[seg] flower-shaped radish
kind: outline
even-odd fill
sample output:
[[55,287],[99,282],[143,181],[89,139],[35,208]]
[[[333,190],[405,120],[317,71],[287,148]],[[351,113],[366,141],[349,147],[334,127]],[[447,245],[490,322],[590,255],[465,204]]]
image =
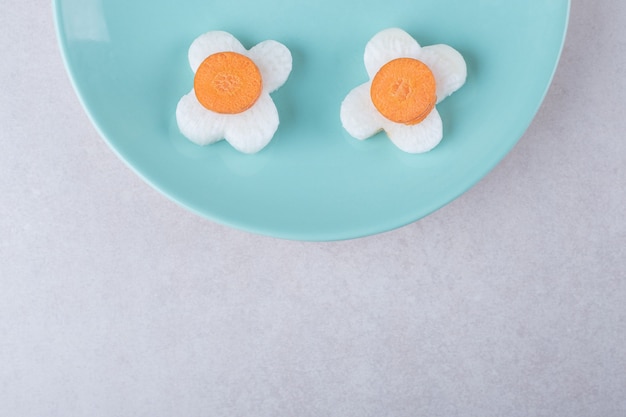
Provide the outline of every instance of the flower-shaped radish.
[[435,105],[461,87],[465,82],[467,73],[466,64],[459,52],[445,44],[421,47],[416,40],[402,30],[393,28],[384,30],[375,35],[366,45],[364,57],[365,67],[371,80],[352,90],[342,103],[340,116],[344,128],[354,137],[361,140],[368,138],[380,131],[384,130],[392,142],[403,151],[411,153],[422,153],[433,149],[441,140],[443,136],[442,121]]
[[195,74],[193,90],[179,101],[176,111],[176,118],[180,131],[190,140],[199,145],[206,145],[225,139],[235,148],[244,153],[255,153],[264,148],[271,140],[279,125],[279,118],[277,110],[269,94],[284,84],[290,74],[292,66],[292,58],[288,49],[280,43],[270,40],[262,42],[247,51],[232,34],[219,31],[213,31],[202,35],[193,41],[188,54],[190,65]]

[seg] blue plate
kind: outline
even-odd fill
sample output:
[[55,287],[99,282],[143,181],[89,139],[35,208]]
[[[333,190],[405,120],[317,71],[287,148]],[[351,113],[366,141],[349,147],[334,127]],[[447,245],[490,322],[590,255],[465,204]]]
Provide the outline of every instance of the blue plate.
[[[59,38],[69,72],[82,103],[100,133],[121,158],[149,183],[182,205],[214,221],[261,234],[301,240],[332,240],[353,238],[393,229],[421,218],[461,195],[494,167],[522,136],[542,102],[556,67],[565,36],[569,12],[569,0],[318,0],[314,1],[290,0],[55,0],[54,5]],[[344,133],[339,118],[340,103],[353,87],[368,80],[362,60],[365,43],[378,31],[390,27],[402,27],[423,45],[446,43],[463,53],[468,65],[467,85],[437,106],[444,122],[444,140],[430,153],[418,155],[403,154],[382,134],[361,143]],[[247,48],[265,39],[276,39],[293,51],[293,70],[287,83],[272,95],[282,120],[278,131],[269,146],[256,155],[240,154],[224,141],[203,148],[192,144],[178,132],[174,115],[178,100],[192,88],[193,75],[187,63],[187,49],[195,37],[209,30],[225,30],[237,36]]]

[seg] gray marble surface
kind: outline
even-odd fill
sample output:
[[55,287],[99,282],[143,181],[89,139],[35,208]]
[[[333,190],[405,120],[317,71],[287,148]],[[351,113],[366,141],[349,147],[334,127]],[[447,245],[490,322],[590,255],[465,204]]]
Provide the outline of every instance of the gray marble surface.
[[545,102],[525,136],[499,166],[465,195],[423,220],[394,231],[362,239],[331,243],[302,243],[257,236],[211,223],[185,211],[142,182],[111,152],[88,121],[70,85],[57,46],[49,2],[1,0],[0,7],[0,284],[0,416],[151,416],[551,416],[626,416],[626,122],[624,114],[626,91],[626,5],[622,0],[574,1],[568,38],[557,74]]

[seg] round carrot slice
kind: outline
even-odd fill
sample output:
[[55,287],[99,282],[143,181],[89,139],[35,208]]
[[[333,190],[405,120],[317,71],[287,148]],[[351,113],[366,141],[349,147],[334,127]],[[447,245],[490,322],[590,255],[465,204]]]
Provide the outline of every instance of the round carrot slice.
[[427,65],[416,59],[410,58],[399,58],[386,63],[375,75],[371,85],[370,94],[373,104],[382,115],[393,122],[409,125],[417,124],[425,119],[434,108],[437,100],[436,93],[436,85],[434,75]]
[[199,102],[206,108],[217,113],[228,114],[237,114],[249,109],[258,99],[262,90],[262,79],[259,69],[251,59],[241,54],[233,52],[220,52],[210,56],[203,61],[196,72],[194,80],[194,91]]

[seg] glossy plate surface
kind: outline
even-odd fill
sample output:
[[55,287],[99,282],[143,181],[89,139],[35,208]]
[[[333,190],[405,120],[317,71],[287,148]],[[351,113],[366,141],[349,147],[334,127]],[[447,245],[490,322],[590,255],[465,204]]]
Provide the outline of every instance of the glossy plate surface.
[[[182,205],[214,221],[253,232],[291,239],[328,240],[352,238],[393,229],[421,218],[462,194],[493,168],[517,142],[538,110],[556,68],[567,26],[570,0],[382,0],[260,0],[55,0],[54,5],[59,39],[72,81],[89,116],[110,146],[146,181]],[[389,27],[402,27],[423,45],[446,43],[463,53],[468,65],[467,85],[437,106],[444,123],[444,140],[430,153],[415,155],[403,154],[382,134],[361,143],[344,133],[339,118],[340,103],[352,88],[368,80],[362,59],[365,44],[376,32]],[[195,37],[209,30],[225,30],[237,36],[247,48],[266,39],[277,39],[290,49],[294,58],[292,75],[281,89],[272,94],[282,120],[278,132],[268,147],[256,155],[241,155],[224,141],[203,148],[192,144],[178,132],[174,114],[178,100],[192,88],[193,75],[187,63],[187,49]]]

